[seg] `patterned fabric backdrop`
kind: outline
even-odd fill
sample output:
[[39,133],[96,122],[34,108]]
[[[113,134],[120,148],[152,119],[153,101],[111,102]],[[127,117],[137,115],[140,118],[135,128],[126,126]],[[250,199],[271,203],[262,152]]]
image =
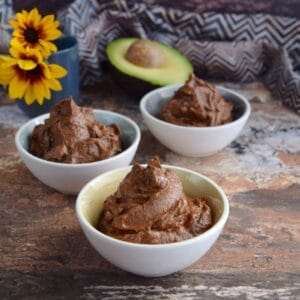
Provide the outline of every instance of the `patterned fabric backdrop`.
[[0,53],[2,52],[6,52],[8,49],[8,47],[10,39],[10,35],[7,30],[8,26],[7,27],[8,21],[13,15],[14,15],[11,4],[11,0],[0,0]]
[[164,7],[157,5],[144,4],[126,0],[104,1],[89,0],[85,1],[77,0],[59,15],[65,32],[76,36],[79,43],[81,62],[81,78],[84,85],[93,84],[98,81],[102,74],[101,63],[106,60],[105,49],[107,43],[119,37],[132,36],[154,39],[175,46],[191,60],[198,75],[207,78],[234,81],[249,82],[255,80],[260,80],[266,84],[274,94],[297,112],[300,113],[300,78],[296,71],[300,69],[300,20],[289,17],[279,17],[262,14],[255,14],[251,15],[227,13],[223,14],[214,12],[197,13]]

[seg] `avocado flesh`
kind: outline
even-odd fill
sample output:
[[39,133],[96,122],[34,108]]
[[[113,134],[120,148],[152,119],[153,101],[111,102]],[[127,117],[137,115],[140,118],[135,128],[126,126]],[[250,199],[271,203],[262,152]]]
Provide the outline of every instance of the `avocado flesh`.
[[121,38],[108,44],[106,51],[109,62],[111,63],[113,67],[123,74],[146,82],[156,86],[165,86],[180,83],[184,83],[192,72],[193,70],[192,66],[188,59],[175,49],[166,45],[156,42],[157,45],[165,55],[165,61],[163,66],[158,68],[154,68],[142,67],[132,63],[126,59],[126,54],[130,46],[139,39],[133,38]]

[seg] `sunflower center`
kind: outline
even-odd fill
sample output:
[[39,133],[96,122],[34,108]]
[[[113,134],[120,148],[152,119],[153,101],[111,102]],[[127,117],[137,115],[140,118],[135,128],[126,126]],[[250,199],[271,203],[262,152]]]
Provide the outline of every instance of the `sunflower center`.
[[36,43],[38,41],[39,35],[38,31],[33,28],[26,28],[28,29],[24,30],[24,34],[26,41],[30,42],[31,43]]
[[23,70],[16,66],[15,69],[16,73],[17,72],[20,79],[21,80],[25,81],[30,80],[31,83],[39,81],[44,77],[43,69],[38,65],[37,67],[31,70]]
[[28,77],[31,78],[32,81],[35,81],[41,78],[42,76],[43,78],[43,72],[40,66],[37,66],[37,67],[29,71],[28,72]]

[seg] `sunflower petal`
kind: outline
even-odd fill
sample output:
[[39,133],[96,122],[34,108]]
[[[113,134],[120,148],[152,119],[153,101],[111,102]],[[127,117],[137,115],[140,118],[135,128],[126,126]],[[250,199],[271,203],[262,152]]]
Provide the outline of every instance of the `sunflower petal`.
[[45,49],[46,49],[50,52],[49,50],[56,52],[57,50],[57,48],[55,44],[51,42],[41,39],[39,39],[39,42],[41,46]]
[[29,84],[29,80],[22,80],[19,76],[15,76],[11,81],[9,85],[9,90],[8,88],[10,98],[14,99],[19,98],[23,98],[24,95],[27,89]]
[[38,44],[38,49],[39,49],[41,54],[43,58],[47,59],[50,55],[51,54],[51,50],[47,47],[46,47],[41,43]]
[[6,62],[12,60],[12,58],[6,55],[0,55],[0,63]]
[[51,26],[56,29],[58,29],[58,28],[60,25],[60,21],[56,20],[51,24],[48,25],[50,26],[46,26],[46,30],[47,29]]
[[39,13],[37,9],[38,8],[34,8],[29,12],[28,17],[28,23],[33,27],[35,27],[36,20],[38,19]]
[[7,55],[0,55],[0,63],[8,60],[12,58]]
[[46,63],[41,63],[40,66],[43,72],[43,75],[47,78],[49,79],[53,77],[51,74],[51,72],[49,68],[49,65],[45,64]]
[[18,59],[18,61],[17,62],[19,67],[23,70],[30,70],[34,69],[37,65],[38,64],[34,61],[29,59],[23,60],[25,59]]
[[25,46],[24,43],[22,43],[20,39],[16,38],[12,38],[10,44],[12,47],[21,47]]
[[40,24],[45,30],[56,29],[59,27],[60,23],[58,20],[54,20],[56,21],[44,23],[41,22]]
[[36,62],[36,63],[40,63],[44,60],[43,59],[41,52],[38,49],[29,47],[28,48],[26,51],[24,48],[23,56],[26,56],[28,60],[29,59],[30,59]]
[[36,98],[34,94],[33,86],[31,85],[29,85],[26,91],[25,96],[25,101],[27,105],[31,105],[34,101]]
[[15,29],[17,29],[19,27],[19,23],[16,21],[18,20],[12,19],[10,21],[9,19],[9,24]]
[[13,37],[18,38],[23,40],[24,38],[24,29],[17,29],[19,30],[15,30],[12,34]]
[[61,36],[62,32],[60,30],[56,29],[49,29],[51,30],[46,30],[44,31],[45,39],[48,40],[54,40]]
[[43,59],[43,57],[41,53],[38,49],[34,49],[32,53],[33,55],[33,59],[35,59],[39,64],[42,63]]
[[30,83],[30,81],[28,80],[26,81],[22,80],[21,82],[20,80],[19,87],[19,97],[17,98],[23,98],[26,91]]
[[24,23],[19,23],[17,28],[13,31],[12,36],[16,36],[16,33],[19,32],[24,32],[25,29],[26,31],[27,25]]
[[27,10],[23,9],[22,8],[22,12],[21,12],[23,16],[25,19],[26,20],[27,20],[29,13]]
[[28,18],[28,23],[34,27],[38,26],[39,23],[41,19],[41,17],[37,9],[38,8],[36,8],[32,9],[29,13]]
[[9,84],[16,74],[15,70],[13,69],[15,68],[8,68],[2,69],[0,64],[0,84]]
[[44,91],[44,97],[49,100],[51,98],[51,94],[48,86],[47,85],[47,80],[42,79],[40,83],[43,85]]
[[21,50],[24,50],[20,47],[16,48],[18,47],[11,47],[9,50],[9,52],[11,55],[12,56],[15,58],[21,58],[23,53],[25,52]]
[[38,103],[41,105],[43,104],[43,100],[44,98],[45,92],[43,84],[41,84],[41,81],[37,81],[35,82],[34,82],[32,86],[35,97]]
[[7,57],[6,59],[1,62],[1,68],[4,69],[11,67],[17,64],[17,60],[15,58]]
[[54,43],[50,42],[47,41],[48,47],[51,51],[56,52],[58,50],[56,45]]
[[55,91],[60,91],[62,90],[62,86],[60,82],[57,80],[52,78],[47,80],[47,84],[49,88]]
[[53,15],[48,15],[42,18],[41,23],[42,24],[47,26],[48,25],[53,23],[55,18],[56,17],[52,14]]
[[67,73],[68,73],[66,69],[56,64],[51,64],[48,66],[51,73],[51,77],[54,78],[61,78],[67,75]]
[[23,10],[21,11],[23,12],[16,13],[16,18],[18,23],[25,22],[27,21],[28,13],[27,11]]

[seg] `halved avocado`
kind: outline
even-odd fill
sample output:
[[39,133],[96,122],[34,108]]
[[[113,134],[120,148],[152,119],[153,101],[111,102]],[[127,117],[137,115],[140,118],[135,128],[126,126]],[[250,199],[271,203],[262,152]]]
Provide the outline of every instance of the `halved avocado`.
[[155,41],[133,38],[120,38],[108,44],[106,50],[108,59],[113,69],[114,76],[118,83],[131,94],[140,96],[146,92],[156,87],[170,85],[185,82],[193,71],[193,68],[189,60],[176,49],[161,43]]

